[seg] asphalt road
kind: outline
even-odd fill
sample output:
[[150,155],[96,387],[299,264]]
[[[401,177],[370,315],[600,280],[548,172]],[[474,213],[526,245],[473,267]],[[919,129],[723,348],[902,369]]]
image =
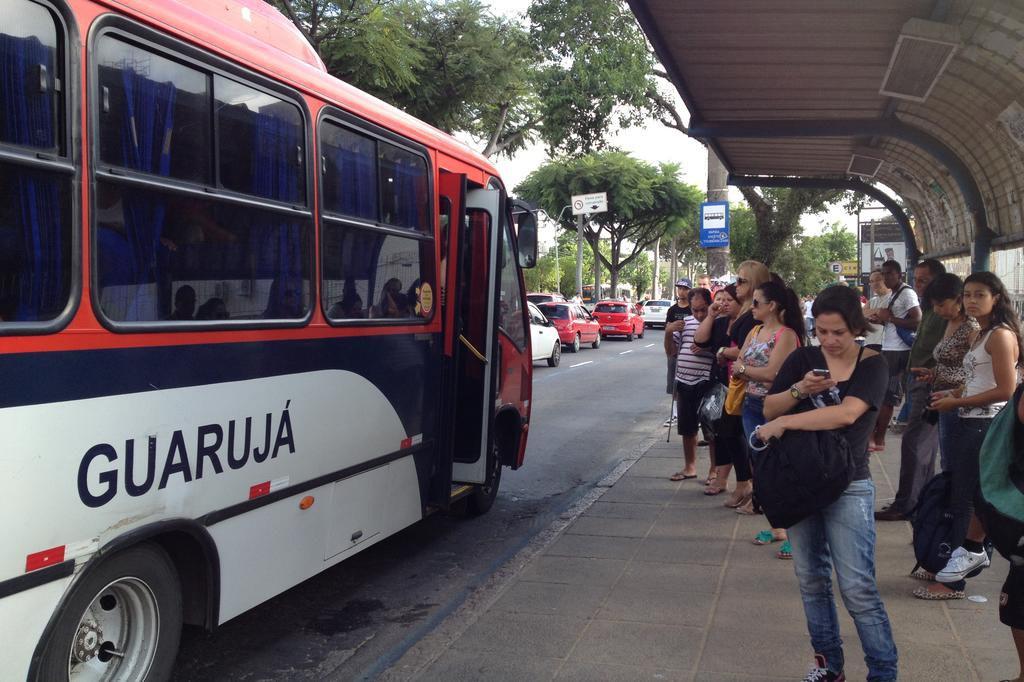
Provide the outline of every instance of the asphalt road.
[[518,551],[612,470],[635,445],[664,421],[670,403],[664,392],[665,366],[660,330],[649,330],[645,338],[632,341],[607,339],[597,351],[586,347],[577,354],[563,353],[560,368],[535,365],[532,421],[525,465],[515,473],[505,469],[497,503],[487,515],[473,519],[444,515],[432,516],[221,626],[214,634],[188,629],[184,632],[174,677],[179,680],[268,680],[373,679],[463,602],[476,586],[481,585]]

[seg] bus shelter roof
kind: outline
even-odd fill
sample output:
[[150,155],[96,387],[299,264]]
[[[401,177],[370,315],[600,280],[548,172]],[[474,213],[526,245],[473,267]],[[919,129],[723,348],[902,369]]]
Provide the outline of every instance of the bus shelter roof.
[[913,249],[937,257],[971,256],[974,269],[986,268],[990,248],[1024,242],[1024,2],[1011,0],[777,0],[627,0],[691,114],[689,133],[708,142],[733,176],[767,176],[795,178],[859,179],[889,187],[913,213]]

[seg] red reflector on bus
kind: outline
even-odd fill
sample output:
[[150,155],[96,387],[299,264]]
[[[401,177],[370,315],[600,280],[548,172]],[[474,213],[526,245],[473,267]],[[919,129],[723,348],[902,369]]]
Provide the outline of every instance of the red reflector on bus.
[[25,571],[29,572],[60,563],[64,561],[65,553],[65,546],[59,546],[39,552],[28,555],[26,561],[26,566]]
[[411,447],[412,445],[412,438],[410,437],[402,440],[400,446],[401,449],[406,449]]
[[254,499],[269,494],[271,487],[271,481],[267,481],[262,483],[251,486],[249,493],[249,499]]

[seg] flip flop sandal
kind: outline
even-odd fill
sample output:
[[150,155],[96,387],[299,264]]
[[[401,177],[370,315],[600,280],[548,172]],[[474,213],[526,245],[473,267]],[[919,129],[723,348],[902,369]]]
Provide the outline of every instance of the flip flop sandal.
[[709,476],[705,479],[705,486],[709,486],[712,483],[717,480],[717,474],[712,473],[712,474],[707,475]]
[[767,545],[779,541],[779,539],[774,536],[771,530],[762,530],[756,535],[752,541],[753,544],[758,545]]
[[682,481],[687,480],[694,479],[698,476],[696,474],[690,475],[686,475],[683,471],[679,471],[669,477],[669,480],[674,481]]
[[919,567],[909,574],[909,576],[915,579],[925,581],[935,581],[935,574],[928,571],[920,567]]
[[776,555],[778,559],[785,560],[792,560],[792,550],[790,541],[784,541]]
[[965,595],[964,591],[960,590],[939,593],[933,592],[922,586],[917,588],[912,592],[913,596],[919,599],[935,601],[950,600],[957,600],[964,599]]
[[710,485],[706,486],[704,491],[704,495],[710,496],[714,496],[726,492],[726,488],[721,488]]

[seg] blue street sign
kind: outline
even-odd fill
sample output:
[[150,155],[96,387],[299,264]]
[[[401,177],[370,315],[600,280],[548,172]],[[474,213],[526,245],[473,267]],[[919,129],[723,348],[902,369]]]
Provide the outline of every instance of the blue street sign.
[[729,201],[718,201],[716,202],[705,202],[700,205],[700,243],[703,248],[728,247],[730,243],[729,230]]

